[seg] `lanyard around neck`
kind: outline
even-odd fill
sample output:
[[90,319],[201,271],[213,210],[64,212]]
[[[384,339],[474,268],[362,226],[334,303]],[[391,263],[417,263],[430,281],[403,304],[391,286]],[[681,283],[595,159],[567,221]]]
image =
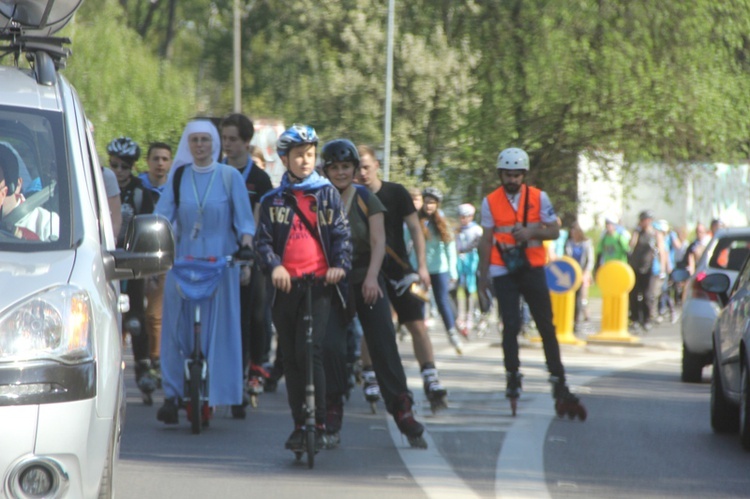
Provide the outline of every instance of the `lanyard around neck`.
[[193,191],[195,196],[196,201],[198,204],[198,212],[200,216],[202,216],[207,199],[216,175],[218,168],[218,164],[216,169],[215,167],[212,173],[207,187],[201,200],[199,196],[195,179],[195,172],[191,169],[191,175]]

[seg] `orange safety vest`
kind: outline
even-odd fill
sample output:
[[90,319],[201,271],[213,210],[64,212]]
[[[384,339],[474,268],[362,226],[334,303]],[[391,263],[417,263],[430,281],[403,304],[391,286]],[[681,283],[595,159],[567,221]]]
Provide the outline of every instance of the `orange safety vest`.
[[[541,190],[531,186],[523,186],[518,204],[518,212],[513,208],[503,187],[500,187],[487,196],[488,205],[493,218],[494,224],[493,234],[495,241],[509,245],[515,245],[516,241],[512,234],[513,227],[523,224],[524,216],[525,196],[529,195],[527,220],[526,227],[532,228],[541,226]],[[535,267],[544,266],[548,257],[541,240],[529,240],[525,252],[531,266]],[[497,244],[493,244],[490,259],[492,265],[505,266]]]

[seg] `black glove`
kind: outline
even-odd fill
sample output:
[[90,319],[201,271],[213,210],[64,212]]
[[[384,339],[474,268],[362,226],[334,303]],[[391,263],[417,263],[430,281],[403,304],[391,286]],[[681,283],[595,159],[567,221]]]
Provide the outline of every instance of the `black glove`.
[[238,250],[235,255],[235,259],[244,262],[248,262],[251,264],[255,261],[255,253],[253,249],[249,246],[244,245]]

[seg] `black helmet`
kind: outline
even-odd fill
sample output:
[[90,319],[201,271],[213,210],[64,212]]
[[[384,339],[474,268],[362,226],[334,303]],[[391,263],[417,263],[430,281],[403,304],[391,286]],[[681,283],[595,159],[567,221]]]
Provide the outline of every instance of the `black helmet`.
[[426,187],[422,192],[422,196],[423,198],[427,197],[431,197],[435,199],[440,203],[443,199],[443,195],[441,191],[434,187]]
[[349,162],[353,163],[355,169],[359,167],[360,159],[358,151],[355,145],[349,139],[336,139],[326,143],[322,150],[323,167],[326,168],[335,162]]
[[108,154],[119,158],[131,165],[132,165],[139,159],[141,152],[140,148],[137,143],[128,137],[123,136],[112,140],[108,145],[107,150]]

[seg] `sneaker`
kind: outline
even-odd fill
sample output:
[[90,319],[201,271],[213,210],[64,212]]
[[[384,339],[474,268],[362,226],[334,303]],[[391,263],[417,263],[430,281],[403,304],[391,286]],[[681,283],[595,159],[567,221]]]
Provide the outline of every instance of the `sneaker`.
[[365,397],[368,402],[375,402],[381,399],[381,395],[380,388],[374,370],[362,370],[363,390]]
[[343,414],[344,413],[342,397],[340,396],[327,396],[326,407],[326,421],[325,426],[328,434],[334,434],[339,432],[342,426]]
[[425,369],[421,372],[423,380],[423,384],[425,395],[430,399],[436,397],[438,398],[447,395],[447,390],[442,385],[438,377],[438,371],[434,368],[428,368],[430,369]]
[[395,403],[395,409],[393,413],[394,420],[401,433],[410,438],[421,437],[424,431],[424,426],[415,419],[412,409],[413,401],[408,393],[400,394]]
[[302,451],[304,448],[304,441],[305,435],[304,426],[300,425],[295,425],[295,428],[288,438],[285,444],[285,448],[289,450],[296,451]]
[[157,411],[157,420],[164,422],[166,424],[176,424],[179,422],[178,409],[178,405],[175,399],[165,399],[163,406]]

